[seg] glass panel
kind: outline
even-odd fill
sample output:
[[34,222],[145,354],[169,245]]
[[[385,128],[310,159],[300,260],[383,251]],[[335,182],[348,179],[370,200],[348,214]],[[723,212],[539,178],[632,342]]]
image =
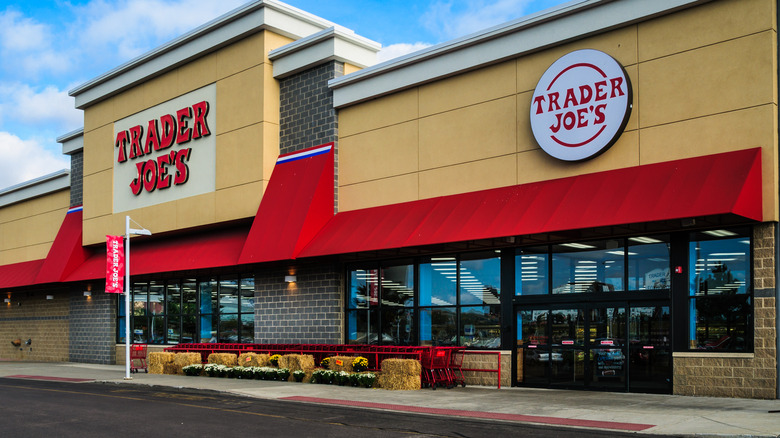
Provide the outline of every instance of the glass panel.
[[649,237],[641,236],[629,238],[628,258],[629,268],[629,290],[645,290],[670,289],[670,249],[667,236],[659,236]]
[[148,297],[147,290],[148,288],[146,283],[137,283],[133,285],[133,316],[143,316],[147,315],[148,307]]
[[238,343],[238,318],[237,314],[221,314],[219,317],[219,342],[224,343]]
[[372,306],[378,305],[378,296],[379,292],[378,283],[378,269],[355,269],[350,272],[350,294],[348,304],[348,308],[359,309],[365,309],[369,307],[369,303]]
[[119,337],[118,342],[121,343],[125,343],[125,329],[126,331],[125,322],[125,318],[123,317],[118,318]]
[[166,329],[165,326],[165,317],[161,315],[151,316],[150,321],[151,325],[149,333],[149,344],[160,344],[164,343],[165,339],[164,338]]
[[690,271],[694,276],[691,286],[690,296],[698,296],[722,294],[726,295],[741,294],[747,293],[750,287],[750,264],[749,260],[750,248],[750,237],[739,237],[736,233],[725,230],[715,230],[711,232],[731,233],[722,237],[704,234],[708,232],[696,233],[691,236],[690,249]]
[[626,327],[626,309],[622,307],[602,307],[591,309],[591,318],[589,342],[591,349],[591,381],[595,387],[625,387],[626,366],[625,353],[625,342],[627,338]]
[[191,279],[189,280],[185,280],[182,284],[183,314],[195,314],[198,312],[197,299],[197,282]]
[[133,332],[133,343],[147,343],[148,339],[148,324],[146,316],[134,316],[132,320],[133,326],[132,328]]
[[215,314],[200,314],[200,338],[199,342],[204,343],[212,343],[217,342],[217,338],[218,316]]
[[167,291],[166,300],[167,312],[169,315],[173,314],[175,315],[180,314],[182,309],[181,304],[181,288],[180,284],[176,281],[169,281],[167,284]]
[[625,250],[622,244],[622,240],[607,240],[592,242],[563,244],[553,246],[552,272],[553,294],[607,292],[624,290],[624,266]]
[[399,306],[412,307],[414,304],[414,265],[400,265],[402,266],[385,267],[381,269],[382,297],[382,306]]
[[585,380],[585,373],[586,355],[584,350],[579,347],[574,348],[552,347],[550,351],[550,356],[549,360],[551,369],[550,377],[551,383],[568,387],[580,387],[584,386]]
[[691,299],[691,348],[699,350],[746,351],[750,349],[750,323],[752,319],[752,301],[749,295],[717,295],[709,297],[699,297]]
[[216,279],[198,282],[200,299],[200,313],[205,314],[216,313],[218,308],[217,298],[218,289]]
[[541,295],[549,293],[548,274],[548,254],[547,247],[540,247],[538,248],[525,248],[518,250],[515,260],[515,295]]
[[558,309],[551,312],[552,340],[552,344],[570,346],[584,346],[585,334],[585,322],[584,311],[581,309]]
[[197,317],[193,315],[182,315],[182,323],[181,342],[188,343],[199,341],[201,340],[196,337],[196,327]]
[[414,342],[414,325],[413,321],[414,317],[414,310],[409,308],[386,307],[381,311],[382,321],[382,344],[389,345],[412,345]]
[[454,306],[449,308],[429,308],[420,310],[420,344],[424,345],[443,346],[456,345],[457,340],[456,311]]
[[671,382],[672,372],[671,368],[670,335],[671,324],[669,306],[657,306],[655,307],[639,307],[631,308],[629,322],[630,345],[629,390],[633,391],[671,393]]
[[[250,277],[243,277],[240,284],[241,304],[241,310],[242,314],[254,314],[254,278]],[[244,337],[243,330],[242,332],[242,337]]]
[[240,342],[245,343],[254,343],[254,315],[251,313],[248,314],[242,314],[240,318],[241,320],[241,338]]
[[167,333],[167,344],[176,344],[182,342],[181,337],[181,316],[176,315],[174,316],[168,316]]
[[457,265],[455,257],[436,257],[428,259],[425,263],[420,263],[420,306],[450,306],[456,304]]
[[467,307],[461,308],[460,345],[469,347],[492,348],[501,348],[500,304],[491,306]]
[[376,310],[353,310],[347,312],[348,336],[348,344],[378,344],[376,325],[378,325],[378,315]]
[[237,313],[239,304],[238,291],[238,279],[234,277],[232,278],[222,278],[219,282],[219,313]]
[[545,310],[524,310],[517,312],[517,322],[518,364],[517,373],[518,381],[530,384],[549,384],[549,364],[550,350],[547,344],[547,335],[546,331],[549,312]]
[[500,258],[498,253],[494,252],[489,253],[471,254],[464,258],[460,263],[460,277],[459,281],[460,289],[460,305],[477,304],[485,304],[489,305],[500,304],[500,282],[501,278],[500,269]]
[[153,315],[161,315],[165,313],[164,306],[164,283],[152,281],[149,287],[149,312]]

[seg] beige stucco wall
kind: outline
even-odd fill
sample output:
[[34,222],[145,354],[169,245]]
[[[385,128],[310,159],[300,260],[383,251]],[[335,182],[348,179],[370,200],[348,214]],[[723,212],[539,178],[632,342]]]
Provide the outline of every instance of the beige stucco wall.
[[[272,75],[272,67],[267,57],[268,51],[288,43],[292,40],[264,30],[85,109],[84,138],[84,245],[103,243],[107,234],[123,234],[126,215],[156,233],[251,217],[255,215],[278,153],[279,133],[279,85]],[[217,91],[216,116],[216,191],[113,215],[112,195],[114,148],[114,122],[143,110],[215,82]]]
[[[725,0],[711,2],[682,12],[588,38],[341,109],[339,113],[339,210],[343,211],[530,182],[755,147],[763,148],[764,220],[777,220],[777,110],[775,1],[769,0]],[[612,148],[596,158],[578,163],[558,161],[542,151],[532,137],[529,120],[530,102],[536,83],[548,66],[565,53],[584,48],[600,49],[617,59],[627,70],[634,89],[633,111],[624,133]]]
[[0,208],[0,265],[43,259],[46,257],[60,227],[69,207],[69,189],[56,192]]

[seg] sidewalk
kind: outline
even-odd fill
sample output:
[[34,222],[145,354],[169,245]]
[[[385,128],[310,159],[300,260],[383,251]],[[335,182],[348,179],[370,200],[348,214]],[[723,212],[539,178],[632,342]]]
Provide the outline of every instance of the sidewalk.
[[501,389],[479,387],[410,391],[392,391],[323,385],[234,379],[146,374],[132,374],[132,380],[124,380],[125,366],[69,363],[36,363],[0,361],[0,377],[70,381],[76,382],[89,381],[135,385],[150,385],[212,390],[258,398],[334,404],[450,416],[469,417],[610,430],[677,436],[760,437],[780,437],[780,412],[769,413],[780,410],[780,400],[752,400],[700,397],[511,388]]

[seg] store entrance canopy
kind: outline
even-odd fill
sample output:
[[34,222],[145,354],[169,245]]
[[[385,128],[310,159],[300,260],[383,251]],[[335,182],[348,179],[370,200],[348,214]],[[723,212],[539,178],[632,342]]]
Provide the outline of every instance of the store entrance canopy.
[[761,150],[752,149],[627,168],[546,181],[339,213],[323,229],[297,256],[308,257],[417,246],[618,225],[727,214],[732,214],[756,221],[762,221],[762,207]]

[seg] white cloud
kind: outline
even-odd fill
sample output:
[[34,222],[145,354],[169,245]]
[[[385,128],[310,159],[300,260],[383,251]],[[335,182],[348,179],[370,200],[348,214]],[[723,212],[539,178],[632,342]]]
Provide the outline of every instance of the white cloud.
[[447,1],[437,1],[433,3],[425,14],[421,18],[423,26],[442,39],[452,39],[479,31],[492,26],[518,18],[526,14],[527,8],[533,0],[451,0]]
[[424,49],[432,45],[426,43],[418,42],[413,44],[404,43],[394,44],[383,47],[377,54],[377,58],[378,62],[382,62]]
[[11,10],[7,10],[4,12],[0,12],[0,44],[5,50],[20,52],[43,49],[48,46],[48,29],[44,24],[38,23],[31,19],[23,17],[21,13]]
[[72,130],[83,125],[83,115],[81,111],[74,108],[74,102],[72,97],[68,96],[67,92],[52,86],[48,86],[42,89],[37,89],[25,84],[0,84],[0,124],[6,121],[12,121],[23,124],[46,126],[55,131]]
[[0,65],[6,73],[21,78],[36,77],[43,73],[59,72],[67,70],[70,64],[66,55],[54,47],[55,38],[49,26],[23,16],[22,14],[11,9],[0,12],[0,55],[4,61]]
[[157,46],[215,18],[243,4],[246,0],[176,0],[172,1],[156,0],[122,0],[115,2],[108,2],[104,0],[94,0],[77,10],[79,37],[83,45],[90,48],[101,47],[109,48],[119,59],[128,60],[138,56]]
[[4,188],[27,181],[62,169],[69,168],[69,162],[67,157],[54,155],[43,146],[34,140],[24,140],[7,132],[0,131],[0,188]]

